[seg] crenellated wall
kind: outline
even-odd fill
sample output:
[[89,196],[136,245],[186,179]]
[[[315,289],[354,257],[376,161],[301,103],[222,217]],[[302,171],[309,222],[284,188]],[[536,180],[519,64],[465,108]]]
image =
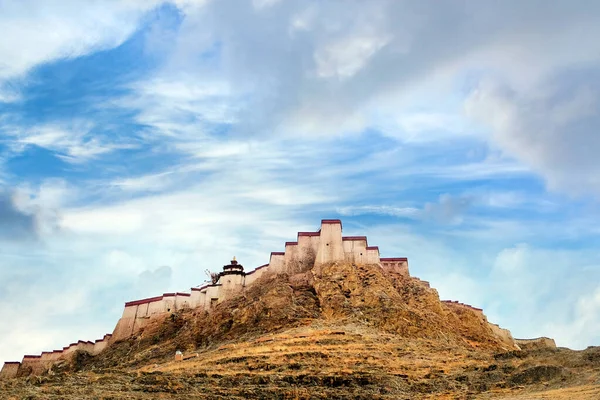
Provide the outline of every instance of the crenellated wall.
[[60,350],[49,351],[45,351],[38,355],[25,355],[21,362],[5,362],[0,373],[0,379],[4,379],[13,378],[18,376],[39,375],[47,371],[56,363],[60,361],[68,361],[76,351],[85,351],[93,355],[98,354],[108,346],[112,335],[107,333],[102,339],[99,339],[94,342],[88,341],[78,341],[67,346]]
[[21,364],[20,362],[5,362],[1,370],[0,371],[0,379],[8,379],[17,377],[18,372]]
[[380,263],[383,269],[387,272],[392,272],[401,274],[409,277],[408,263],[408,259],[404,257],[398,258],[381,258]]

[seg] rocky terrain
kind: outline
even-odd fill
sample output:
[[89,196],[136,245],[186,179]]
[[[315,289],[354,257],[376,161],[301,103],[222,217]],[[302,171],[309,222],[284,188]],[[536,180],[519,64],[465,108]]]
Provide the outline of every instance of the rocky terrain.
[[[428,398],[435,399],[476,398],[535,399],[562,398],[600,399],[600,348],[589,348],[583,351],[536,346],[521,350],[474,309],[440,302],[436,291],[417,279],[394,273],[384,273],[377,265],[358,266],[334,262],[294,275],[266,276],[242,294],[220,303],[211,312],[190,310],[156,318],[135,337],[116,343],[97,356],[78,351],[71,361],[56,365],[47,374],[0,381],[0,397],[8,399],[217,399],[222,398],[309,399],[401,399]],[[174,361],[176,350],[183,351],[186,360]]]

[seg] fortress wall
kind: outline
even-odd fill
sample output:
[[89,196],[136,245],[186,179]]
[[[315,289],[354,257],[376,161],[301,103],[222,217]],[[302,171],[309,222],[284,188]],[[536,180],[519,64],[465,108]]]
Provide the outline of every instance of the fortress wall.
[[221,298],[220,297],[220,293],[221,285],[217,284],[213,285],[209,285],[206,289],[206,293],[205,302],[204,308],[207,310],[211,309],[215,305],[220,302]]
[[93,354],[94,348],[94,342],[90,341],[79,341],[77,345],[77,350],[81,351],[85,351],[91,354]]
[[28,355],[24,356],[22,362],[10,362],[6,363],[0,373],[0,378],[4,377],[9,378],[15,377],[20,373],[23,375],[39,375],[49,370],[57,361],[68,358],[77,351],[85,351],[93,355],[99,354],[108,344],[112,335],[108,334],[101,339],[95,341],[97,342],[85,341],[80,340],[65,347],[61,350],[47,351],[42,352],[41,355]]
[[284,262],[285,268],[285,272],[292,274],[300,270],[300,266],[297,264],[301,261],[301,257],[299,253],[298,242],[286,242],[285,245]]
[[221,290],[220,297],[225,298],[232,295],[240,292],[243,290],[244,278],[243,274],[228,274],[220,277],[219,283],[222,285]]
[[94,355],[98,354],[104,350],[107,346],[108,344],[108,340],[99,340],[94,343],[93,353]]
[[179,310],[188,309],[192,307],[191,296],[191,294],[183,293],[179,293],[179,291],[176,295],[175,299],[176,309]]
[[244,278],[244,286],[249,286],[262,276],[269,271],[269,264],[265,264],[263,265],[258,267],[254,270],[246,274]]
[[134,331],[134,326],[136,321],[136,317],[132,317],[124,318],[122,317],[117,323],[112,333],[110,340],[111,343],[117,341],[130,337]]
[[366,247],[366,263],[369,264],[379,264],[380,262],[380,257],[379,248],[376,246],[370,246]]
[[298,264],[299,268],[297,272],[302,272],[308,270],[314,266],[320,242],[320,232],[299,232],[297,237],[298,249],[297,247]]
[[62,352],[59,351],[55,352],[42,352],[37,366],[39,373],[47,372],[51,367],[58,359],[62,357]]
[[98,354],[104,350],[108,345],[112,335],[108,334],[107,334],[101,339],[99,339],[94,342],[93,353],[91,353],[95,355]]
[[164,300],[163,295],[155,300],[152,301],[147,304],[147,310],[145,314],[139,315],[139,313],[138,312],[138,317],[149,317],[153,315],[165,313],[167,308],[167,301]]
[[344,251],[342,239],[342,225],[340,220],[321,220],[320,240],[316,258],[316,263],[321,264],[329,262],[340,261],[344,261]]
[[56,350],[58,351],[46,352],[42,352],[41,356],[40,358],[41,362],[47,363],[49,362],[51,363],[57,360],[62,357],[63,353],[62,351]]
[[167,294],[163,294],[162,305],[162,312],[157,312],[157,314],[164,313],[175,312],[176,310],[176,306],[175,301],[176,297],[176,293],[165,293]]
[[194,308],[201,307],[203,308],[205,303],[206,291],[206,286],[203,286],[199,288],[191,288],[191,295],[190,299],[191,305]]
[[122,316],[122,318],[132,318],[136,316],[137,312],[137,304],[133,305],[127,305],[127,303],[126,303]]
[[20,374],[21,372],[27,375],[31,374],[38,375],[46,371],[41,359],[41,355],[25,355],[21,362],[21,367],[19,370]]
[[130,302],[126,303],[122,316],[118,321],[113,331],[112,336],[113,340],[120,340],[130,336],[132,334],[135,321],[138,311],[139,303],[140,301],[136,302]]
[[62,356],[63,358],[68,356],[78,350],[78,343],[72,343],[68,346],[63,348]]
[[[447,300],[441,300],[442,303],[454,305],[465,308],[467,308],[480,314],[483,316],[483,309],[474,307],[468,304],[462,303],[457,301]],[[425,281],[421,281],[422,282],[426,282],[428,285],[429,283]]]
[[407,276],[411,276],[410,275],[408,267],[408,262],[407,258],[403,257],[397,258],[381,258],[380,261],[382,268],[385,270],[383,271],[397,273]]
[[158,296],[129,302],[126,302],[123,314],[117,323],[109,340],[111,343],[120,340],[130,337],[135,331],[135,329],[139,329],[141,323],[140,318],[149,317],[154,309],[161,309],[162,303],[162,296]]
[[360,264],[366,263],[367,257],[367,238],[364,236],[353,236],[351,237],[342,237],[342,242],[344,250],[344,257],[345,261]]
[[311,253],[315,256],[318,250],[320,241],[320,232],[298,232],[297,236],[297,240],[300,256],[305,256]]
[[19,362],[5,362],[3,365],[2,369],[0,371],[0,380],[5,379],[9,379],[14,378],[17,376],[21,363]]
[[285,263],[285,253],[283,252],[272,252],[270,256],[269,267],[270,272],[275,273],[280,273],[284,271]]
[[146,304],[142,304],[138,305],[136,318],[147,317],[150,303],[144,303]]
[[538,337],[540,338],[528,339],[514,339],[515,343],[523,350],[533,350],[547,348],[551,348],[556,349],[556,345],[555,340],[547,337]]
[[501,328],[499,325],[488,322],[488,325],[494,334],[504,343],[511,349],[520,349],[509,330]]

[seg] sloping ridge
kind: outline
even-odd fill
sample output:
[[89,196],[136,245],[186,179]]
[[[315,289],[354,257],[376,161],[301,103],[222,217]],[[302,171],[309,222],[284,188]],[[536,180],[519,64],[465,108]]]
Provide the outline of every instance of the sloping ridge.
[[340,262],[318,265],[307,271],[290,276],[286,274],[268,275],[242,293],[222,302],[210,311],[192,310],[172,314],[165,319],[156,319],[134,336],[114,344],[96,357],[92,357],[85,363],[89,367],[112,367],[117,366],[138,367],[158,361],[170,360],[177,349],[186,352],[215,348],[225,344],[245,342],[269,334],[275,334],[295,329],[328,326],[351,326],[355,329],[366,329],[373,333],[389,334],[408,339],[425,339],[456,347],[494,351],[516,350],[515,343],[496,334],[481,312],[464,307],[457,307],[441,302],[436,291],[418,279],[382,270],[378,265],[357,265]]

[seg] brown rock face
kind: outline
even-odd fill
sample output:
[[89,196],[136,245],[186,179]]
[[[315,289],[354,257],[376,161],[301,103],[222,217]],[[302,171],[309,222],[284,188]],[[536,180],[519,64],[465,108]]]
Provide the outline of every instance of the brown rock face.
[[348,319],[406,337],[437,339],[497,350],[514,349],[514,343],[508,342],[499,337],[490,327],[482,313],[469,308],[448,305],[441,302],[436,290],[430,288],[420,280],[401,274],[386,272],[374,265],[354,265],[342,263],[335,263],[315,267],[312,271],[314,288],[318,296],[321,306],[322,317],[328,319]]

